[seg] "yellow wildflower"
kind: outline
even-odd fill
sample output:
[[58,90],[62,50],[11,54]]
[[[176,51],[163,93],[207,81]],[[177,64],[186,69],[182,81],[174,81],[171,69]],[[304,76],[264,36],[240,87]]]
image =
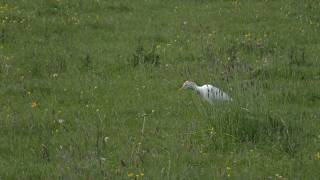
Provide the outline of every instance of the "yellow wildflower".
[[140,176],[144,176],[144,173],[142,172],[141,171]]
[[134,173],[128,173],[128,177],[130,177],[134,176]]
[[31,104],[31,107],[34,108],[38,106],[38,103],[35,101],[34,100]]
[[251,37],[251,33],[247,33],[246,35],[245,33],[245,38],[250,38]]
[[315,156],[316,160],[320,160],[320,152],[317,152]]

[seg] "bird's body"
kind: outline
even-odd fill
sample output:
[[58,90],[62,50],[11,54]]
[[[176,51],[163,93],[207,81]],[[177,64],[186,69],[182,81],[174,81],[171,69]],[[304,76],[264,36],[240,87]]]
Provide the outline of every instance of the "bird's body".
[[232,98],[229,97],[228,94],[227,94],[218,88],[213,86],[209,84],[204,84],[206,85],[199,86],[195,83],[191,81],[187,81],[183,84],[182,89],[190,89],[194,91],[201,97],[205,100],[210,103],[212,103],[215,101],[232,101]]

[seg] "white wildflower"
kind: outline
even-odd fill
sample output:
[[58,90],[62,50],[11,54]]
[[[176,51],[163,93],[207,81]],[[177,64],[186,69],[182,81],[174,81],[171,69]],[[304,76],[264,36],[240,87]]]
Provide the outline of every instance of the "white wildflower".
[[62,124],[63,122],[64,124],[64,119],[58,119],[58,123]]
[[107,143],[109,139],[110,138],[106,136],[104,139],[105,142]]

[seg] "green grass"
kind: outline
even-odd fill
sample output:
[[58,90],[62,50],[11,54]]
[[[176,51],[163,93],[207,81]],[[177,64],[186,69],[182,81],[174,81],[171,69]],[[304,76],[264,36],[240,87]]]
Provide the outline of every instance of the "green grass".
[[[320,13],[320,2],[312,0],[251,1],[195,0],[114,1],[92,0],[3,0],[0,5],[0,179],[316,179],[320,178],[320,89]],[[178,90],[184,81],[191,79],[200,84],[211,83],[221,88],[233,97],[234,101],[230,103],[216,103],[212,106],[202,101],[192,92]]]

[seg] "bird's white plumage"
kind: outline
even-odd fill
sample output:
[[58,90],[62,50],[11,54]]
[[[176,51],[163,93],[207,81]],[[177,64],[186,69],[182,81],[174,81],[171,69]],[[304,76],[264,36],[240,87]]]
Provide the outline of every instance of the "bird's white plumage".
[[204,84],[206,85],[199,86],[195,83],[191,81],[187,81],[183,84],[182,89],[190,89],[194,91],[205,100],[210,103],[212,103],[215,101],[232,101],[232,98],[229,97],[228,94],[227,94],[218,88],[213,86],[209,84]]

